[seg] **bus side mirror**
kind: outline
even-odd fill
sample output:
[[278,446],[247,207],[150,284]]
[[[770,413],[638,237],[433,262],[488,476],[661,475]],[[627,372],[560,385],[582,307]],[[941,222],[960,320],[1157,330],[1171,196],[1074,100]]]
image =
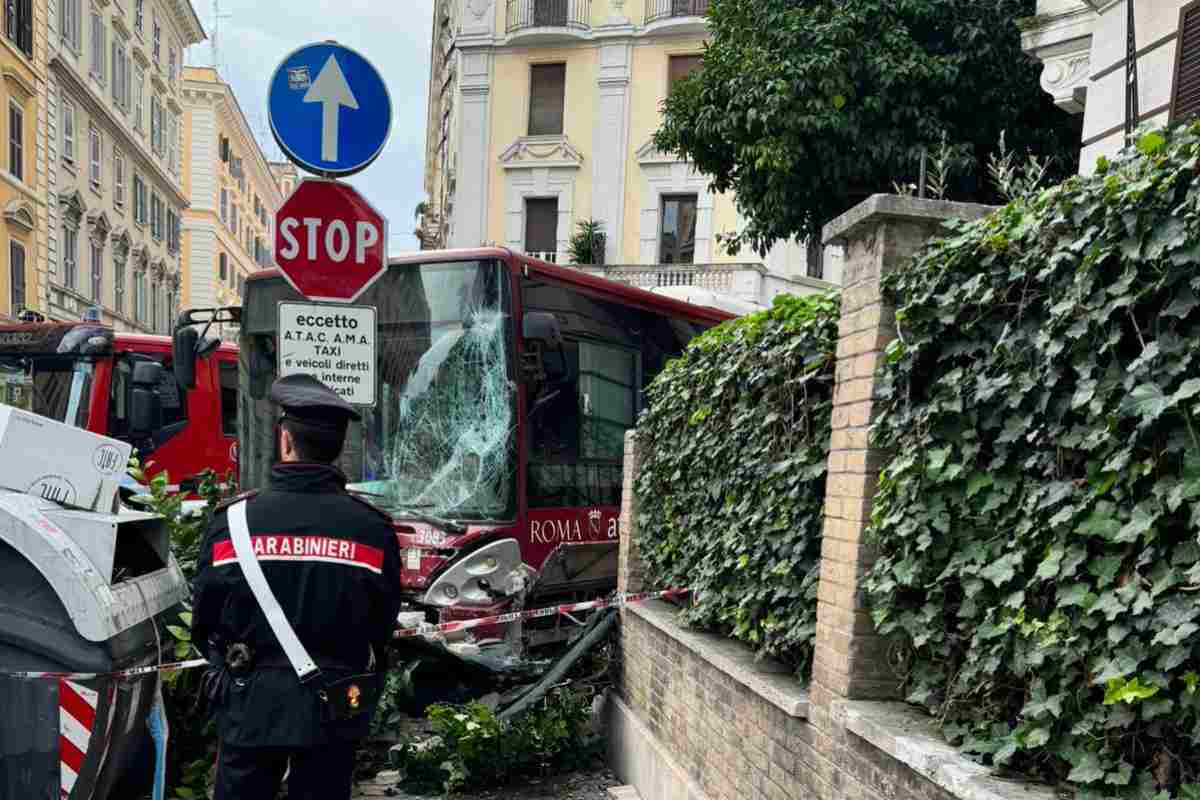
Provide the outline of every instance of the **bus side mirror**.
[[563,338],[558,319],[552,312],[528,312],[523,315],[523,336],[525,340],[532,340],[539,341],[546,346],[562,347]]
[[192,326],[180,326],[175,332],[173,338],[173,369],[176,380],[186,391],[196,387],[196,369],[198,333]]
[[139,362],[134,365],[132,377],[132,388],[130,402],[130,425],[132,432],[138,435],[148,435],[162,426],[162,399],[157,389],[166,374],[164,368],[156,362]]

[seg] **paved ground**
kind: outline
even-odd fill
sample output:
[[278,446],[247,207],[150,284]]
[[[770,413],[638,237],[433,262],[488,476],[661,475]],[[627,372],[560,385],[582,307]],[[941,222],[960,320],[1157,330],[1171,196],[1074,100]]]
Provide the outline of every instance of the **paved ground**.
[[[461,797],[477,800],[607,800],[607,788],[619,785],[617,781],[609,770],[603,769],[598,771],[570,773],[534,782],[481,792],[463,793]],[[417,796],[394,789],[398,773],[386,771],[378,774],[374,780],[360,782],[357,786],[352,800],[374,800],[378,798],[392,798],[396,800],[419,800]]]

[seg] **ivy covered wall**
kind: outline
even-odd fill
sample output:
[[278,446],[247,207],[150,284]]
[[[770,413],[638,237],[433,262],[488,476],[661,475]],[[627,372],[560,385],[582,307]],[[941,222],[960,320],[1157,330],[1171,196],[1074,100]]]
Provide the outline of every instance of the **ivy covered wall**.
[[996,767],[1082,788],[1085,795],[1200,796],[1200,389],[1200,125],[1167,133],[1147,133],[1123,159],[1007,207],[976,223],[962,223],[883,284],[896,309],[897,334],[880,377],[883,409],[873,432],[874,444],[894,454],[881,475],[870,532],[879,557],[867,581],[877,627],[902,645],[905,696],[940,719],[949,739]]

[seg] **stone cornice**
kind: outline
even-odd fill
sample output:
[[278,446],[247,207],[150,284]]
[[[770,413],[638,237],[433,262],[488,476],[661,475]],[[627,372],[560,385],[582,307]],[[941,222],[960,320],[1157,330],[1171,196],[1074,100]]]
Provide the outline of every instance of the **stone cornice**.
[[[190,0],[160,0],[160,5],[171,19],[174,28],[181,39],[184,47],[204,41],[208,38],[201,22]],[[179,57],[182,61],[182,52]]]
[[582,154],[573,146],[565,135],[557,136],[534,136],[520,137],[500,155],[499,159],[504,169],[523,169],[543,167],[579,168],[584,160]]

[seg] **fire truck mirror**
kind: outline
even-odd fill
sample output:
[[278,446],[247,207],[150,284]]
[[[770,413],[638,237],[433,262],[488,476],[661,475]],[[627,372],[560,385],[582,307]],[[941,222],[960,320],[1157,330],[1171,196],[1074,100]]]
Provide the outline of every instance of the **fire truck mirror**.
[[141,362],[134,365],[132,380],[133,386],[130,401],[130,426],[136,435],[149,435],[162,426],[162,399],[158,390],[163,377],[164,368],[156,362]]
[[196,382],[196,368],[198,333],[193,327],[179,327],[173,337],[173,368],[176,379],[180,386],[187,390],[195,388]]

